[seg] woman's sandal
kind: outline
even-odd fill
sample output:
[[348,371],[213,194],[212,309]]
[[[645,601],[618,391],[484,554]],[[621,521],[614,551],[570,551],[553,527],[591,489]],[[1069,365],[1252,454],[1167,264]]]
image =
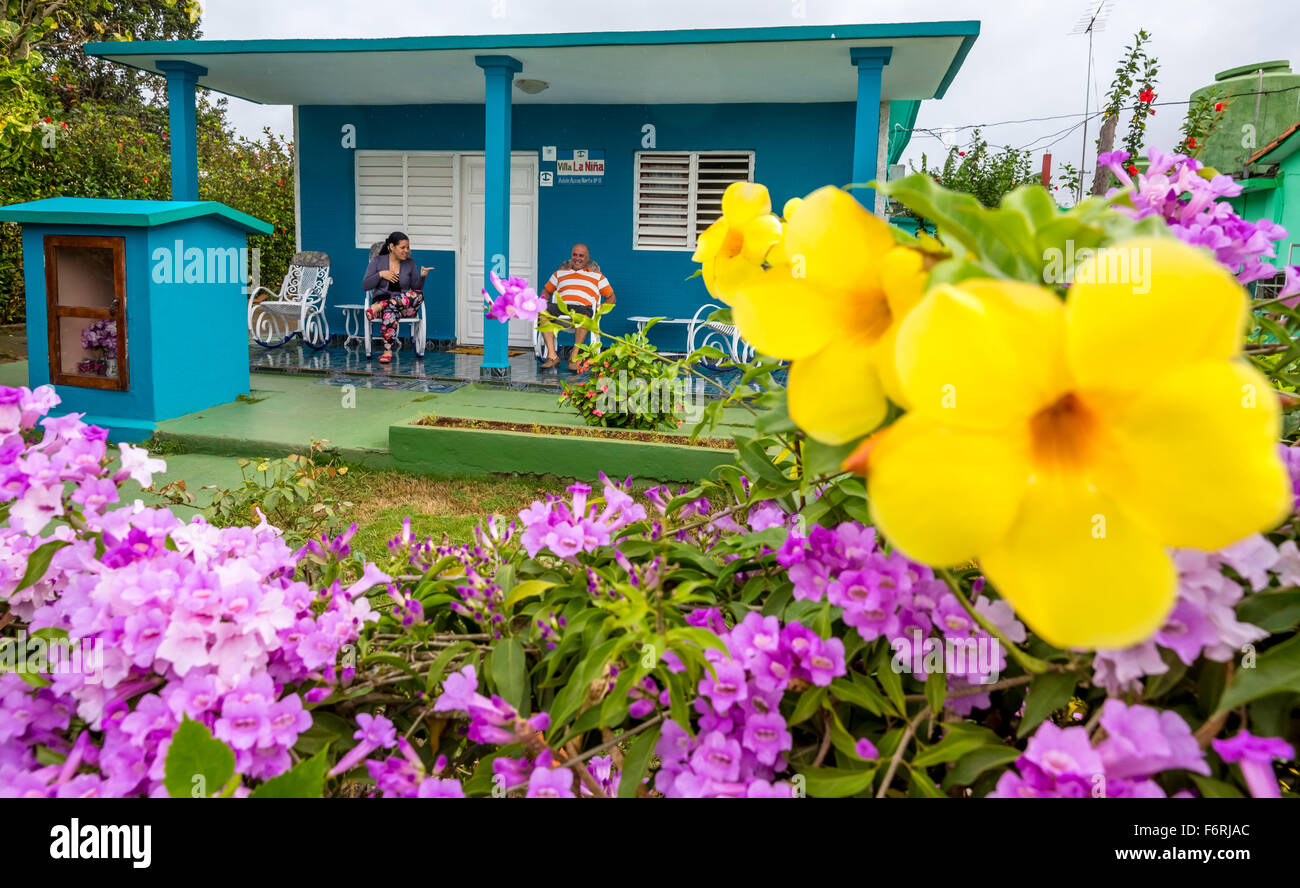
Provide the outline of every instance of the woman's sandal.
[[378,358],[378,362],[385,364],[391,363],[392,358],[391,353],[386,352]]

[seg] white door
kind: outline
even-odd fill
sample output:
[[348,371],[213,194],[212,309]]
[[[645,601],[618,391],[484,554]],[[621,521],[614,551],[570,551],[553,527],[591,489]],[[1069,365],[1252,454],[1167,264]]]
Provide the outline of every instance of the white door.
[[[485,157],[481,154],[465,154],[460,160],[460,248],[458,260],[457,340],[467,344],[483,344],[485,319],[482,292],[484,285]],[[536,153],[514,152],[511,159],[510,201],[509,274],[527,278],[540,293],[542,282],[537,282],[537,255],[538,159]],[[533,326],[532,322],[510,321],[509,344],[531,348],[533,344]]]

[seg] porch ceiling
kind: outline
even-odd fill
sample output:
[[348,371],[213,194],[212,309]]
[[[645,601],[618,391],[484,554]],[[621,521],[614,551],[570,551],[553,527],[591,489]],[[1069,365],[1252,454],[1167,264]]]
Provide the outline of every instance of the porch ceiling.
[[473,63],[476,54],[511,55],[524,64],[518,77],[546,81],[550,87],[534,96],[513,89],[512,100],[519,104],[658,104],[855,101],[857,72],[849,60],[849,47],[892,46],[892,58],[884,69],[882,99],[941,99],[979,32],[978,21],[937,22],[708,30],[354,39],[99,42],[85,44],[86,53],[157,74],[160,60],[185,60],[209,69],[198,86],[264,104],[315,105],[477,104],[483,102],[483,72]]

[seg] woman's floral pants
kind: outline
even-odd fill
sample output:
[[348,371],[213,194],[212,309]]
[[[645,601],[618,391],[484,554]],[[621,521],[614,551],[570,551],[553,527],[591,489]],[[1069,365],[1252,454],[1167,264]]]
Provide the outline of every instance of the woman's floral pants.
[[399,319],[414,317],[423,301],[423,294],[415,291],[409,291],[397,296],[391,296],[384,302],[380,313],[381,325],[381,333],[386,349],[390,348],[396,339]]

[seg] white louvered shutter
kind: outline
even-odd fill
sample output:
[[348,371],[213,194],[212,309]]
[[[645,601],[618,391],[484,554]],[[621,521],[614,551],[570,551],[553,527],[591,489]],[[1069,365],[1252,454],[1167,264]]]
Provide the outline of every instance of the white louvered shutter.
[[356,209],[356,247],[367,248],[397,229],[409,235],[414,249],[455,250],[454,156],[450,153],[418,152],[380,152],[356,151],[355,156]]
[[693,243],[691,211],[692,207],[692,156],[688,153],[637,153],[636,158],[636,170],[634,204],[634,245],[641,248],[662,249],[690,249]]
[[641,152],[636,155],[634,207],[634,246],[639,249],[664,250],[694,250],[699,235],[721,216],[721,196],[728,185],[736,181],[753,181],[754,152]]
[[696,186],[694,232],[696,237],[721,217],[722,194],[730,184],[739,181],[753,182],[753,154],[746,152],[733,153],[703,153],[696,155]]
[[449,154],[409,154],[406,160],[406,197],[407,219],[403,230],[419,249],[452,250],[456,249],[454,225],[455,218],[453,168],[453,157]]
[[384,240],[393,230],[401,230],[405,222],[404,157],[399,153],[374,153],[357,151],[355,156],[356,210],[356,247],[367,248],[374,242]]

